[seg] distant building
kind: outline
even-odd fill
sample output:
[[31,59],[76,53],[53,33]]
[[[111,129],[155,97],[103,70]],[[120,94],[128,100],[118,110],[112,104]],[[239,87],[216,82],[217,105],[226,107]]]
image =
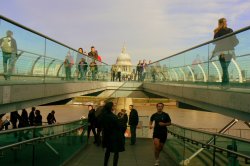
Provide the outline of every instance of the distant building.
[[119,67],[121,71],[122,78],[124,77],[129,78],[127,77],[131,78],[131,75],[133,71],[132,68],[131,58],[129,54],[126,52],[126,48],[127,47],[123,46],[121,54],[119,55],[116,61],[116,64],[115,64],[118,70]]

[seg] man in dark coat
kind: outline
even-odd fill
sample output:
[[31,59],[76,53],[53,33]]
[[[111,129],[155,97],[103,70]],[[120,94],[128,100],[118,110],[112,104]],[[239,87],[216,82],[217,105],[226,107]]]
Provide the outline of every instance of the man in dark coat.
[[17,122],[20,116],[17,111],[13,111],[15,112],[11,112],[10,115],[10,120],[12,124],[14,130],[15,129],[17,128]]
[[100,104],[97,108],[95,112],[96,121],[95,126],[97,129],[97,136],[96,134],[97,140],[97,145],[98,147],[101,143],[101,135],[102,129],[101,122],[101,118],[103,114],[103,110],[105,103],[104,101],[100,101]]
[[35,116],[35,112],[36,108],[34,107],[32,107],[32,109],[29,115],[29,120],[30,126],[34,126]]
[[134,145],[136,142],[136,128],[138,124],[139,120],[138,114],[137,110],[133,108],[133,105],[130,105],[129,108],[131,111],[129,117],[129,121],[131,136],[131,145]]
[[94,136],[94,144],[98,143],[97,142],[97,137],[95,129],[96,121],[95,112],[95,108],[94,110],[93,105],[89,105],[88,107],[89,111],[88,116],[88,129],[87,136],[89,140],[90,134],[91,130],[92,131]]
[[123,152],[125,150],[124,143],[124,138],[119,121],[118,117],[112,112],[113,110],[113,104],[112,102],[108,102],[104,107],[103,111],[104,111],[102,118],[101,123],[103,127],[103,141],[102,143],[104,148],[106,148],[105,156],[104,161],[104,166],[108,166],[108,161],[110,156],[110,152],[114,152],[113,166],[117,166],[119,157],[119,152]]

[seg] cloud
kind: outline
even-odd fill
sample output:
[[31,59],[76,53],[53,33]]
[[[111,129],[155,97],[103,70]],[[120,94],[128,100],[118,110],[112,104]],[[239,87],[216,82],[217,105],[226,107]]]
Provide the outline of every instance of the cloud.
[[229,26],[235,30],[244,26],[249,22],[250,18],[248,18],[250,5],[248,1],[232,0],[192,0],[188,1],[180,0],[171,1],[161,0],[154,1],[150,0],[126,0],[107,0],[103,1],[93,0],[74,0],[70,1],[66,0],[55,0],[51,1],[47,0],[40,1],[26,0],[21,1],[1,2],[0,10],[4,15],[8,16],[21,23],[55,39],[71,46],[75,48],[82,47],[87,51],[91,45],[95,45],[105,61],[110,64],[115,63],[117,57],[120,53],[125,40],[128,50],[131,55],[134,65],[140,59],[150,59],[154,61],[160,59],[209,40],[213,38],[213,30],[217,25],[218,18],[225,17],[229,20]]

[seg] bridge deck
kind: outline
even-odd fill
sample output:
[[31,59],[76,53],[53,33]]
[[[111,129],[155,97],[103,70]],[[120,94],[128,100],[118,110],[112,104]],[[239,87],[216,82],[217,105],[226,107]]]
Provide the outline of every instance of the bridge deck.
[[[125,152],[120,153],[118,166],[150,166],[154,165],[154,159],[153,144],[151,139],[137,139],[137,144],[133,146],[129,145],[129,141],[127,138],[126,143]],[[84,165],[93,166],[99,166],[103,165],[104,160],[104,156],[105,150],[100,147],[95,146],[92,142],[91,140],[90,142],[87,146],[87,147],[82,150],[68,162],[64,165],[67,166],[80,166]],[[172,165],[170,166],[174,166],[177,164],[170,158],[169,158],[167,154],[163,152],[161,153],[160,160],[160,165],[165,166]],[[111,166],[113,161],[113,155],[110,156],[109,165]]]

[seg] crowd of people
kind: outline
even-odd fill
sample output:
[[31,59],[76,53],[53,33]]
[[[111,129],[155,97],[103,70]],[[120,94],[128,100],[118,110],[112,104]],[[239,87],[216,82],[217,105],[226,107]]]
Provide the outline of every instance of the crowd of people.
[[133,108],[133,104],[129,106],[131,112],[129,116],[127,114],[125,109],[121,109],[121,111],[116,115],[114,110],[114,104],[111,102],[106,103],[102,100],[99,105],[96,109],[96,111],[92,105],[88,106],[89,110],[88,117],[89,126],[88,127],[87,137],[89,138],[91,130],[94,137],[94,143],[98,146],[102,145],[102,147],[106,149],[104,160],[104,165],[107,166],[111,151],[114,153],[114,157],[113,164],[117,166],[119,156],[119,152],[125,151],[125,133],[127,130],[127,125],[128,123],[133,130],[131,130],[131,145],[135,145],[136,141],[136,126],[138,125],[139,119],[138,115],[137,110]]
[[0,117],[0,130],[6,130],[10,129],[9,126],[12,126],[11,129],[21,128],[25,127],[38,126],[42,126],[43,123],[46,123],[50,125],[56,123],[55,112],[53,109],[47,116],[46,121],[47,122],[43,122],[43,119],[41,114],[39,110],[34,107],[32,107],[30,112],[29,115],[26,109],[22,109],[22,111],[20,115],[17,110],[10,113],[10,117],[9,115],[6,115],[4,120],[1,118],[3,118],[5,114],[1,114]]
[[[122,70],[121,66],[113,65],[112,64],[111,71],[111,81],[120,81],[118,82],[125,81],[138,81],[140,82],[145,80],[145,78],[148,78],[151,71],[151,67],[147,66],[151,63],[150,59],[148,63],[144,59],[143,61],[139,60],[138,64],[137,64],[135,69],[130,73],[126,71],[125,72],[123,71]],[[125,66],[128,68],[131,66]]]
[[[114,153],[113,165],[116,166],[118,165],[119,153],[125,151],[125,136],[127,133],[127,128],[129,125],[131,134],[130,141],[130,146],[136,146],[136,130],[139,122],[139,118],[138,111],[134,107],[134,105],[129,105],[129,116],[127,113],[126,109],[122,109],[116,114],[115,108],[113,102],[107,102],[101,101],[97,108],[92,105],[88,105],[88,124],[87,137],[89,141],[91,131],[93,133],[94,139],[93,143],[106,149],[104,159],[104,166],[107,166],[110,157],[110,153]],[[0,114],[0,130],[8,130],[10,125],[12,126],[11,129],[21,128],[33,126],[40,126],[44,123],[43,118],[39,110],[34,107],[33,106],[29,114],[26,109],[23,109],[20,115],[17,110],[10,113],[10,118],[4,114]],[[152,129],[153,127],[152,125],[155,121],[153,136],[153,140],[155,148],[155,165],[159,164],[159,155],[167,138],[167,130],[166,126],[171,125],[171,120],[168,114],[163,111],[164,104],[159,102],[156,106],[157,112],[152,115],[150,119],[149,128]],[[56,123],[55,112],[53,109],[47,116],[47,124],[51,125]],[[23,139],[28,139],[29,131],[20,131],[16,136],[20,142]],[[42,134],[38,132],[35,134],[41,134],[37,136],[40,136]],[[5,120],[1,119],[5,116]]]
[[[87,107],[89,108],[88,121],[89,123],[87,135],[89,139],[91,131],[92,131],[94,138],[94,143],[98,146],[102,145],[102,147],[106,149],[104,157],[104,166],[107,166],[110,156],[110,152],[114,153],[113,165],[116,166],[118,165],[119,153],[125,151],[125,134],[127,130],[127,126],[130,125],[130,131],[131,135],[130,140],[130,145],[135,147],[136,143],[136,131],[139,120],[138,112],[133,105],[129,105],[130,113],[128,117],[125,109],[121,109],[121,111],[116,115],[114,106],[113,102],[109,102],[105,104],[102,100],[100,104],[95,110],[92,104]],[[166,142],[167,136],[167,126],[171,125],[171,119],[167,113],[163,112],[164,104],[159,102],[156,106],[157,112],[152,115],[150,119],[149,127],[150,129],[154,128],[153,135],[155,162],[155,166],[159,165],[159,155],[163,148],[164,143]],[[155,123],[154,127],[152,126],[153,122]]]
[[98,72],[98,68],[97,61],[101,62],[102,60],[100,55],[98,55],[98,51],[96,50],[94,46],[91,46],[91,50],[88,54],[88,57],[92,58],[91,61],[88,65],[88,63],[86,59],[86,56],[82,54],[87,53],[81,48],[79,48],[78,51],[76,59],[76,64],[73,57],[70,52],[69,50],[66,57],[65,56],[64,64],[66,79],[66,80],[70,80],[74,79],[71,77],[73,76],[71,72],[74,65],[76,68],[76,76],[78,80],[86,80],[88,69],[91,73],[91,78],[92,80],[96,80],[97,79],[96,76]]

